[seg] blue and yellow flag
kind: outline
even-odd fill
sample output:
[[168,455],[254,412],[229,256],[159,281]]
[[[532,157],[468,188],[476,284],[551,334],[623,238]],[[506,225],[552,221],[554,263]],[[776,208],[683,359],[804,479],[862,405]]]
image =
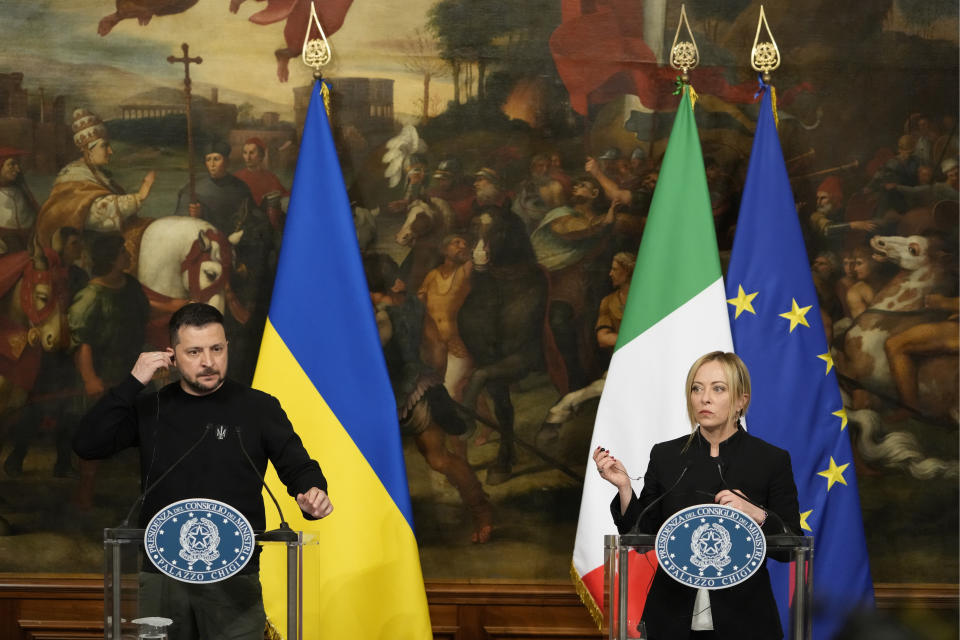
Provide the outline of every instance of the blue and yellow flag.
[[[826,338],[800,226],[776,128],[770,87],[765,87],[743,195],[733,250],[726,280],[729,314],[735,350],[748,366],[752,382],[752,395],[746,423],[749,432],[789,451],[799,495],[802,529],[815,537],[814,564],[814,639],[832,638],[847,611],[858,605],[872,605],[873,591],[846,415]],[[786,629],[788,566],[771,563],[770,572]]]
[[[320,543],[305,554],[316,559],[306,567],[320,575],[305,575],[304,625],[316,620],[320,626],[303,630],[305,638],[373,638],[424,639],[432,637],[417,547],[395,403],[361,261],[351,212],[319,84],[315,83],[309,106],[292,190],[271,305],[254,378],[254,386],[278,398],[312,457],[319,461],[329,483],[334,512],[320,521],[306,521],[299,509],[285,509],[291,527],[312,533]],[[265,557],[261,570],[267,614],[276,629],[285,629],[284,569]],[[276,494],[286,493],[272,468],[267,481]]]

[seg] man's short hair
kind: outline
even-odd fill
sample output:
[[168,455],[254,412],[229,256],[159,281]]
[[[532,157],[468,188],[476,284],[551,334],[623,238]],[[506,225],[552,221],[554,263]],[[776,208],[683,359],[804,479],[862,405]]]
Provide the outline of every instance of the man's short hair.
[[58,254],[62,253],[69,238],[76,236],[81,238],[82,241],[81,232],[76,227],[68,226],[64,226],[57,229],[54,233],[51,239],[51,246]]
[[171,346],[175,347],[179,341],[178,331],[183,326],[202,327],[212,323],[224,325],[224,319],[222,314],[217,308],[205,303],[196,302],[187,304],[172,314],[169,323],[169,337]]
[[439,246],[439,251],[442,256],[445,252],[447,247],[456,239],[462,239],[468,246],[472,244],[470,233],[464,232],[454,232],[444,236]]
[[91,259],[91,274],[95,277],[103,276],[107,274],[111,271],[116,260],[124,248],[125,242],[124,237],[118,234],[108,233],[103,233],[96,236],[91,245],[90,251]]
[[368,288],[371,293],[388,293],[394,285],[400,274],[396,262],[388,255],[377,253],[369,253],[363,257],[363,265]]
[[618,252],[613,257],[612,261],[618,264],[630,274],[634,271],[637,257],[635,253],[625,252]]
[[819,258],[824,258],[829,264],[834,271],[838,270],[842,267],[841,260],[834,251],[821,251],[815,256],[815,260]]

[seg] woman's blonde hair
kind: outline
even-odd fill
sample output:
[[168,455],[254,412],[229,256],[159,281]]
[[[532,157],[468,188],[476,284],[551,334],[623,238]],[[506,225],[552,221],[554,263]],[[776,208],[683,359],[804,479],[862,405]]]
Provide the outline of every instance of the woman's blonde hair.
[[692,386],[697,372],[701,366],[709,362],[719,362],[724,372],[724,376],[728,386],[731,398],[734,402],[743,396],[747,396],[740,413],[742,415],[746,413],[750,400],[751,387],[749,373],[746,366],[738,356],[731,352],[714,351],[703,355],[694,362],[687,375],[685,390],[688,416],[690,420],[692,429],[696,429],[697,421],[691,397]]

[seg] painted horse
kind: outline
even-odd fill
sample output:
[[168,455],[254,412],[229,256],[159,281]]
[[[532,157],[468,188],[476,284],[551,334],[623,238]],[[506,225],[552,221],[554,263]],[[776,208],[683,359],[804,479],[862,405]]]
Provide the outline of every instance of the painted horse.
[[59,256],[51,250],[42,250],[37,247],[32,254],[26,251],[0,256],[0,413],[23,407],[39,373],[42,352],[65,348],[69,337],[66,316],[68,303],[66,271],[60,267]]
[[546,276],[538,264],[523,222],[516,214],[496,207],[488,207],[480,211],[470,222],[476,243],[473,249],[474,269],[472,275],[471,290],[458,314],[458,323],[461,336],[476,365],[466,385],[462,403],[472,410],[481,392],[486,389],[492,400],[501,435],[500,446],[494,466],[487,472],[487,484],[498,484],[510,478],[514,461],[514,411],[509,386],[543,365],[543,339],[547,306],[548,284]]

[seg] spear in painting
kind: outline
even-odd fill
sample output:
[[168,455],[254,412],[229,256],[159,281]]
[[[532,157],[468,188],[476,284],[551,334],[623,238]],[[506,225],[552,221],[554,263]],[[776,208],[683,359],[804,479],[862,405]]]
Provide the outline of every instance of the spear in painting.
[[194,151],[194,142],[192,130],[191,97],[191,90],[192,84],[189,69],[191,63],[198,64],[202,63],[202,57],[189,57],[189,47],[188,43],[182,43],[181,48],[184,56],[178,58],[172,55],[167,57],[167,61],[172,64],[183,63],[185,72],[184,83],[184,88],[187,128],[189,188],[190,203],[196,203],[195,182]]

